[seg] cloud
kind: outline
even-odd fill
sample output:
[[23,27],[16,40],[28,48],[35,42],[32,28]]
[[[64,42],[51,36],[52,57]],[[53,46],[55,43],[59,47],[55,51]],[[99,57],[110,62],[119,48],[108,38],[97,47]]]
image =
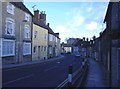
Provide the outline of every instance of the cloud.
[[[66,16],[67,17],[70,19],[66,19],[68,20],[64,22],[64,24],[56,26],[56,28],[57,26],[56,31],[60,32],[60,36],[62,39],[63,42],[65,40],[65,38],[74,37],[74,38],[79,37],[79,38],[86,37],[90,38],[94,35],[98,36],[100,31],[101,31],[103,27],[102,27],[104,15],[106,14],[105,11],[107,4],[101,3],[81,3],[79,7],[75,8],[73,8],[67,12],[65,12]],[[99,9],[99,13],[98,11]]]
[[62,25],[60,25],[56,26],[56,30],[55,28],[56,32],[64,33],[66,31],[66,27]]
[[87,30],[91,30],[92,31],[97,29],[98,25],[98,23],[93,21],[91,22],[88,24],[87,24],[86,28]]
[[85,20],[83,16],[78,15],[77,17],[76,14],[73,18],[73,23],[75,24],[72,24],[76,27],[77,27],[81,26],[84,22],[84,20]]

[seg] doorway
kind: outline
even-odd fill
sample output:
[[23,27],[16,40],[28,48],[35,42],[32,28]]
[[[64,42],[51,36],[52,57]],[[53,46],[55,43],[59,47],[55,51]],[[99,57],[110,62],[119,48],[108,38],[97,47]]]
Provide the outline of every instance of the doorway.
[[40,58],[40,46],[38,46],[38,58]]

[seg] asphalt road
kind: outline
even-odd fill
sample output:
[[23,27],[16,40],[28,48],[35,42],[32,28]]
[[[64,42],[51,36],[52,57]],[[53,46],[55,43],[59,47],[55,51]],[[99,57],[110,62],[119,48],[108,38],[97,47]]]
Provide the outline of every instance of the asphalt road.
[[82,59],[78,58],[75,58],[73,55],[69,54],[65,54],[64,56],[66,57],[59,59],[48,62],[41,63],[29,65],[24,66],[20,67],[13,68],[9,69],[6,69],[2,71],[2,86],[5,87],[56,87],[60,85],[66,78],[67,80],[68,74],[68,67],[71,63],[73,66],[73,73],[79,69],[82,63]]

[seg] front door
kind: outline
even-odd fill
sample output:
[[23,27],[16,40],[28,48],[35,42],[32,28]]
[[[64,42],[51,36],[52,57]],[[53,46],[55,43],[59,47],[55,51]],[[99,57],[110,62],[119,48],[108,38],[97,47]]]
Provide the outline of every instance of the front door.
[[40,58],[40,46],[38,46],[38,58]]

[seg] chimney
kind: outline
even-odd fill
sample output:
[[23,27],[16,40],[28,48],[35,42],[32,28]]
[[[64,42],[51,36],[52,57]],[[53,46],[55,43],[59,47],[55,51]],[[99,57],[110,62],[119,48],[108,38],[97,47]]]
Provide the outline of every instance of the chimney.
[[42,11],[40,14],[40,18],[46,25],[46,16],[45,11]]
[[100,37],[102,34],[102,32],[100,32],[99,35]]
[[85,41],[85,37],[83,37],[83,41]]
[[49,27],[49,23],[47,23],[48,28]]
[[38,21],[39,17],[39,10],[35,10],[34,13],[34,19],[35,17]]

